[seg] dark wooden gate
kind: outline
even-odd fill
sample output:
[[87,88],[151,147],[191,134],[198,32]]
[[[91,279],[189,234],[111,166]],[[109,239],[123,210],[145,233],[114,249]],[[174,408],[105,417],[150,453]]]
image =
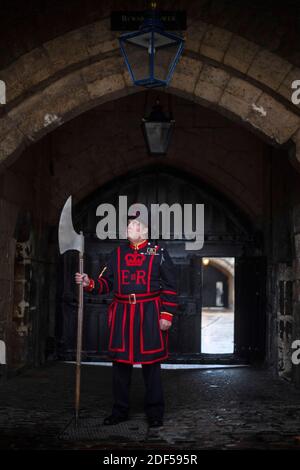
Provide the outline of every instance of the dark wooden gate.
[[235,352],[238,356],[247,360],[263,359],[265,354],[266,334],[266,306],[265,302],[266,296],[266,269],[267,265],[265,257],[244,257],[236,259],[235,268]]
[[[74,208],[74,223],[78,230],[83,230],[86,242],[85,271],[96,278],[111,252],[120,241],[110,240],[100,241],[95,234],[95,228],[99,220],[96,216],[96,210],[99,203],[108,202],[118,207],[118,195],[128,195],[128,205],[138,201],[146,204],[149,208],[151,203],[195,203],[205,204],[205,239],[204,248],[199,251],[186,251],[184,240],[157,240],[166,246],[174,262],[176,270],[179,296],[179,309],[170,333],[170,350],[173,355],[200,355],[201,347],[201,330],[202,268],[201,257],[206,256],[240,256],[247,246],[249,250],[249,232],[244,222],[224,197],[214,193],[202,183],[195,182],[174,172],[155,168],[115,182],[93,194]],[[59,270],[58,285],[58,327],[57,331],[59,356],[63,359],[74,359],[75,355],[77,300],[77,290],[74,281],[74,274],[77,270],[77,253],[65,253]],[[100,360],[106,355],[108,343],[108,333],[106,313],[111,296],[106,298],[85,294],[85,307],[83,337],[83,358],[90,360]],[[237,347],[242,344],[244,340],[238,340]]]
[[177,282],[177,289],[179,293],[179,305],[177,314],[174,319],[174,323],[170,332],[170,353],[182,355],[200,353],[201,349],[201,300],[202,284],[201,280],[202,274],[202,262],[201,257],[194,255],[178,257],[173,255],[173,259],[175,263]]

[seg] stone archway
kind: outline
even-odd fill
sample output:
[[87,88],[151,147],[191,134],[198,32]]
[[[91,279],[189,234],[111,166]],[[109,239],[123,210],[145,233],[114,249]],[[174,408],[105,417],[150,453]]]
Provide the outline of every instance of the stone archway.
[[[72,118],[100,104],[139,91],[130,85],[118,48],[116,36],[109,31],[108,21],[104,20],[83,27],[53,39],[22,56],[0,73],[0,78],[7,83],[7,104],[2,110],[0,121],[0,164],[3,169],[27,147]],[[295,144],[295,154],[299,161],[299,110],[290,101],[290,87],[292,80],[299,78],[299,70],[290,63],[260,46],[226,30],[196,20],[190,26],[186,35],[187,43],[185,53],[178,66],[169,91],[214,109],[249,128],[274,145],[281,145],[291,141]],[[282,267],[280,274],[285,281],[290,279],[291,269]],[[11,241],[13,229],[2,234],[7,243]],[[7,298],[11,296],[9,286],[6,293]],[[7,206],[3,204],[2,213],[6,212]],[[10,297],[6,304],[12,305]],[[13,219],[14,213],[8,208]],[[297,242],[296,249],[299,253]]]
[[[104,102],[139,91],[131,85],[118,47],[117,36],[109,30],[109,22],[105,19],[80,28],[51,40],[21,57],[0,73],[0,78],[7,83],[7,102],[0,123],[0,163],[3,168],[26,147],[68,120]],[[300,161],[299,141],[300,135],[300,114],[297,106],[290,104],[291,81],[297,78],[298,69],[281,57],[229,31],[201,21],[192,22],[186,33],[186,50],[178,65],[170,87],[171,92],[213,108],[248,127],[275,145],[280,145],[292,140],[296,145],[296,158]]]

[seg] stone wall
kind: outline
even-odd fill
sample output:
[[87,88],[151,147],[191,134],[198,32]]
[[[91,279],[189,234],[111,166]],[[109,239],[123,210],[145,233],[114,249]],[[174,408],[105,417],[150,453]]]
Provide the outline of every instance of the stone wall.
[[[297,312],[299,301],[297,297],[299,262],[297,191],[299,177],[289,162],[285,150],[273,150],[254,135],[212,110],[208,110],[183,98],[173,97],[173,108],[177,125],[173,140],[167,157],[154,160],[147,155],[139,123],[144,111],[145,99],[144,94],[136,94],[101,106],[84,114],[61,127],[25,151],[20,159],[10,166],[2,176],[3,215],[10,227],[10,231],[3,235],[4,245],[8,254],[8,243],[12,244],[9,264],[6,268],[9,273],[2,305],[2,338],[8,337],[8,363],[16,368],[28,363],[41,364],[48,356],[55,358],[55,320],[56,284],[58,253],[56,235],[57,223],[61,208],[69,194],[74,194],[75,201],[79,201],[103,185],[119,176],[155,163],[177,168],[200,178],[217,190],[222,192],[248,216],[256,227],[264,231],[266,252],[269,257],[268,300],[268,333],[267,362],[286,377],[298,380],[297,369],[294,373],[291,364],[291,343],[298,333]],[[291,220],[290,215],[294,209],[293,229],[296,236],[294,244],[290,226]],[[287,303],[292,291],[294,295],[292,307]],[[150,104],[157,94],[150,93],[148,97]],[[167,106],[166,96],[161,94],[162,103]],[[14,295],[9,294],[9,284]],[[281,301],[280,292],[285,300]]]
[[[9,166],[2,175],[1,193],[4,198],[19,209],[19,215],[15,222],[13,238],[16,249],[14,257],[14,301],[10,318],[12,342],[14,353],[9,362],[16,367],[29,363],[42,363],[48,353],[53,357],[55,346],[55,312],[58,252],[57,239],[57,225],[61,209],[67,197],[72,194],[76,204],[103,185],[138,169],[160,164],[181,170],[188,175],[193,175],[222,193],[259,228],[264,218],[263,177],[267,163],[267,146],[259,138],[215,112],[179,97],[173,96],[172,105],[177,127],[167,157],[155,158],[148,156],[140,125],[141,119],[145,111],[145,93],[139,93],[100,106],[63,125],[26,150],[16,162]],[[147,94],[148,112],[157,96],[155,92]],[[162,104],[167,111],[168,101],[164,93],[159,93]]]
[[[132,171],[153,164],[154,160],[147,155],[139,124],[144,112],[145,96],[132,87],[118,48],[117,35],[109,30],[109,14],[112,9],[121,8],[120,2],[88,0],[82,8],[82,2],[74,2],[72,16],[63,2],[39,12],[34,1],[26,4],[27,14],[22,16],[22,8],[15,8],[14,25],[8,14],[2,28],[0,68],[0,78],[7,83],[7,105],[1,108],[0,117],[0,255],[0,337],[7,345],[7,362],[12,365],[43,362],[48,345],[55,336],[55,272],[57,260],[57,243],[54,235],[61,207],[69,194],[78,202],[102,185]],[[228,197],[263,232],[268,259],[268,363],[286,377],[300,381],[298,369],[290,365],[291,342],[299,336],[299,285],[300,281],[299,214],[299,176],[296,172],[300,159],[300,112],[290,99],[292,80],[300,78],[299,25],[294,2],[283,2],[278,6],[265,6],[260,2],[218,2],[203,0],[180,3],[180,7],[188,9],[188,26],[185,52],[177,67],[169,90],[174,95],[173,104],[177,127],[168,156],[164,163],[199,178]],[[25,238],[19,230],[25,212],[31,217],[30,230]],[[122,2],[123,8],[144,8],[144,2]],[[294,169],[289,162],[287,144],[293,149]],[[163,7],[178,8],[173,2],[166,1]],[[267,143],[283,149],[272,153]],[[166,105],[165,94],[160,93],[161,99]],[[150,92],[150,102],[157,95]]]
[[[299,203],[293,207],[293,223],[292,227],[293,229],[294,241],[295,257],[293,265],[294,274],[294,278],[292,296],[293,317],[293,321],[292,340],[300,340],[300,205]],[[293,378],[296,383],[300,385],[300,365],[293,365]]]
[[15,168],[11,168],[1,175],[0,198],[0,219],[1,223],[0,234],[0,254],[1,258],[0,273],[1,279],[0,288],[1,292],[0,301],[0,339],[5,341],[8,370],[17,370],[29,364],[41,364],[45,359],[45,345],[48,333],[48,321],[49,311],[52,307],[51,317],[55,319],[55,306],[53,302],[48,302],[49,278],[52,279],[49,274],[52,267],[49,251],[51,247],[49,240],[48,210],[50,199],[50,190],[47,180],[49,172],[49,164],[45,165],[48,157],[40,158],[43,145],[36,156],[34,147],[28,159],[20,159]]
[[16,247],[14,236],[15,225],[17,217],[17,207],[4,199],[0,199],[0,218],[1,222],[0,229],[0,339],[5,342],[6,352],[6,360],[9,364],[11,353],[10,345],[12,342],[13,330],[12,323],[14,288],[14,267]]
[[[299,108],[291,103],[291,82],[299,77],[297,53],[290,54],[289,49],[298,50],[293,35],[297,33],[297,23],[293,22],[295,12],[292,5],[283,4],[277,11],[286,16],[267,15],[267,9],[248,1],[243,7],[237,2],[233,2],[229,10],[224,2],[202,1],[204,2],[181,2],[181,8],[187,7],[188,17],[188,28],[185,34],[186,44],[185,51],[175,71],[170,90],[174,93],[213,108],[239,122],[275,144],[282,144],[291,139],[297,144],[296,155],[299,161],[300,117]],[[114,2],[105,2],[97,10],[92,2],[91,9],[81,11],[82,15],[79,20],[79,4],[72,13],[72,20],[66,18],[66,10],[62,7],[54,11],[52,18],[61,15],[56,24],[57,31],[53,31],[53,25],[47,22],[38,39],[31,40],[25,49],[20,44],[10,56],[11,62],[3,60],[0,78],[7,83],[7,105],[3,107],[0,119],[0,163],[3,168],[27,146],[41,138],[63,123],[100,104],[135,92],[124,66],[117,40],[118,34],[110,31],[109,14],[115,7]],[[124,2],[124,8],[145,7],[141,3]],[[273,22],[281,26],[274,37]],[[82,24],[87,10],[89,14],[86,24]],[[65,26],[60,29],[62,18],[66,21]],[[251,11],[259,20],[258,24],[251,15]],[[44,20],[35,12],[38,18],[40,25]],[[20,33],[22,38],[22,21],[20,21]],[[255,35],[255,26],[261,34]],[[22,45],[27,45],[23,38]]]
[[272,150],[272,182],[271,186],[272,198],[272,212],[271,223],[272,231],[269,246],[269,264],[268,297],[269,301],[268,324],[269,362],[273,364],[275,370],[283,377],[289,380],[293,380],[300,386],[298,367],[292,364],[292,344],[295,339],[300,339],[299,330],[299,298],[298,294],[299,280],[299,206],[300,202],[299,179],[292,166],[285,164],[283,152],[279,150]]

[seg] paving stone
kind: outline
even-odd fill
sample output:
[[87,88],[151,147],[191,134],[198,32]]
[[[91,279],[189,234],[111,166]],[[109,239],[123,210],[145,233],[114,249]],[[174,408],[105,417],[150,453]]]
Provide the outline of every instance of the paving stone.
[[[265,449],[300,448],[300,442],[297,438],[300,434],[300,392],[289,383],[275,378],[266,369],[255,369],[181,370],[164,369],[162,373],[166,402],[166,411],[163,429],[148,429],[143,410],[144,387],[140,368],[133,370],[131,420],[112,427],[102,425],[103,417],[110,413],[111,401],[111,367],[82,366],[82,381],[81,414],[77,431],[73,423],[74,367],[70,364],[57,363],[43,368],[29,371],[17,377],[0,382],[0,448],[20,449],[27,448],[44,449],[101,448],[105,446],[109,448],[143,448],[206,449]],[[219,386],[214,389],[210,385]]]

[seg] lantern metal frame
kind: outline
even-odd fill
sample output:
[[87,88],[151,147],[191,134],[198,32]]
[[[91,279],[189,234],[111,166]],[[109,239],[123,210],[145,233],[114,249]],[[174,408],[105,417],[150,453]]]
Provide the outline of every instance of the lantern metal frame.
[[[161,105],[158,97],[152,109],[151,113],[143,118],[141,124],[144,137],[149,155],[156,156],[162,156],[166,155],[170,144],[174,129],[175,125],[175,121],[173,118],[173,113],[171,107],[171,97],[168,95],[169,117],[165,114]],[[166,138],[164,149],[160,151],[155,151],[153,143],[151,143],[151,135],[148,128],[147,129],[147,124],[159,125],[166,128],[168,124],[168,132]],[[147,93],[146,95],[146,104],[147,102]],[[145,109],[147,106],[145,103]]]
[[[142,86],[150,88],[157,87],[163,87],[168,85],[171,79],[176,66],[182,53],[184,46],[184,40],[181,36],[165,31],[163,24],[160,19],[158,11],[154,9],[149,12],[139,30],[134,32],[126,33],[120,36],[119,39],[120,48],[126,64],[129,73],[134,84],[138,86]],[[134,39],[146,34],[150,34],[150,45],[148,50],[149,54],[150,67],[149,68],[150,71],[149,76],[142,79],[136,79],[125,48],[126,43],[130,43]],[[155,78],[155,71],[154,67],[155,61],[155,35],[156,33],[170,40],[175,45],[177,45],[177,51],[170,66],[165,80]],[[169,45],[161,46],[160,49],[169,47]],[[144,48],[136,43],[134,43],[136,47]]]

